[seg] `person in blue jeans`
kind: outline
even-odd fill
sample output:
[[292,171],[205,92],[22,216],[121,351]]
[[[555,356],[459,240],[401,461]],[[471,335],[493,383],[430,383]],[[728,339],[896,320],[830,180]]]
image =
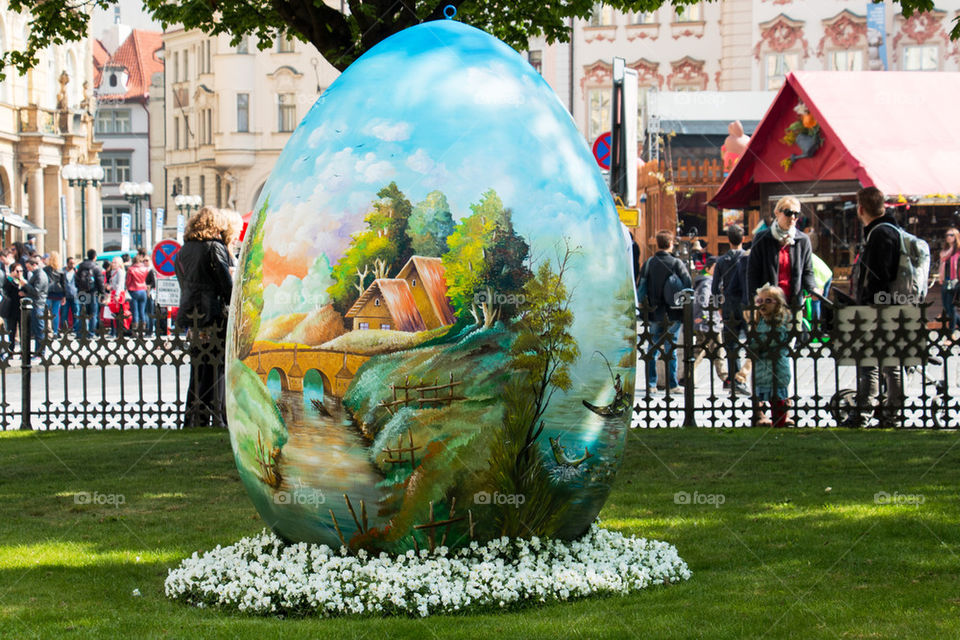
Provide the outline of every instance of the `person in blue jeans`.
[[669,278],[675,274],[685,289],[692,286],[691,277],[685,265],[671,253],[674,245],[674,237],[670,231],[662,230],[656,234],[657,251],[654,256],[648,259],[641,270],[640,279],[646,283],[646,299],[640,301],[648,306],[649,314],[649,326],[651,346],[647,363],[647,386],[651,393],[656,391],[657,382],[656,359],[662,352],[666,365],[666,387],[670,394],[681,393],[677,373],[676,346],[682,322],[683,308],[674,301],[667,301],[665,293],[666,285]]
[[68,331],[70,327],[70,319],[72,316],[73,326],[73,331],[79,335],[79,319],[80,307],[76,285],[75,258],[68,256],[64,272],[65,296],[60,311],[60,325],[63,331]]
[[146,312],[148,296],[148,288],[146,282],[151,270],[147,263],[146,256],[137,255],[133,264],[127,271],[125,283],[130,302],[132,321],[132,330],[145,330],[147,326],[147,317]]
[[40,257],[32,257],[27,261],[26,268],[28,273],[21,285],[21,292],[26,296],[32,299],[34,304],[30,318],[30,327],[34,344],[33,357],[38,358],[43,356],[43,343],[45,336],[45,319],[49,283],[47,275],[43,267]]

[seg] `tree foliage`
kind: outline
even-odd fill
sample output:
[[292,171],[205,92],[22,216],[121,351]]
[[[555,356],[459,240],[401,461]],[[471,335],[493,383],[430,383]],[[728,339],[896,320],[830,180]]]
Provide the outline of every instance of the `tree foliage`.
[[244,359],[250,352],[259,329],[261,314],[264,306],[263,291],[263,264],[264,254],[263,241],[266,213],[269,208],[269,198],[267,198],[257,216],[254,225],[249,229],[245,239],[239,265],[239,270],[241,281],[241,296],[235,296],[232,302],[234,327],[234,354],[237,359]]
[[412,206],[395,183],[391,183],[378,192],[379,200],[373,203],[373,209],[365,218],[365,229],[352,235],[352,240],[344,255],[332,270],[332,276],[335,282],[328,289],[334,308],[341,313],[345,313],[362,292],[376,279],[395,276],[413,254],[411,240],[407,232]]
[[542,418],[556,390],[569,390],[571,386],[570,366],[580,355],[579,347],[570,332],[574,317],[570,307],[570,296],[563,281],[575,251],[565,244],[563,253],[557,256],[555,271],[548,260],[542,262],[523,288],[524,302],[514,324],[516,337],[511,347],[514,369],[520,375],[524,389],[531,404],[522,447],[516,461],[518,473],[531,467],[533,446],[544,429]]
[[439,257],[448,251],[447,238],[454,231],[455,225],[446,196],[438,190],[428,194],[425,199],[414,207],[409,220],[408,234],[412,244],[414,255]]
[[468,309],[477,322],[489,328],[498,319],[506,320],[513,315],[520,290],[531,274],[525,265],[529,250],[526,241],[514,231],[510,209],[505,208],[497,193],[491,189],[484,193],[480,201],[471,206],[471,214],[460,221],[447,239],[449,251],[442,257],[448,286],[447,295],[459,316]]
[[[341,71],[365,52],[390,35],[425,21],[444,18],[444,7],[451,5],[457,8],[456,19],[489,32],[519,50],[526,50],[528,38],[543,35],[550,42],[570,40],[570,18],[588,18],[594,3],[590,0],[561,0],[554,2],[529,0],[345,0],[346,12],[341,13],[338,3],[325,3],[320,0],[235,0],[231,1],[175,0],[144,0],[145,9],[165,26],[181,25],[187,30],[198,29],[209,35],[223,34],[232,35],[232,45],[236,46],[244,35],[257,36],[260,49],[268,49],[279,35],[287,33],[303,41],[312,43],[330,64]],[[48,45],[80,41],[87,37],[90,11],[94,8],[106,9],[113,3],[109,0],[9,0],[10,10],[32,12],[34,17],[27,47],[21,51],[5,51],[2,57],[3,70],[14,66],[21,75],[38,64],[37,53]],[[665,4],[679,7],[696,4],[699,0],[612,0],[604,4],[623,11],[652,11]],[[905,16],[935,8],[933,0],[896,0]],[[950,34],[951,39],[960,39],[960,19],[958,15]]]

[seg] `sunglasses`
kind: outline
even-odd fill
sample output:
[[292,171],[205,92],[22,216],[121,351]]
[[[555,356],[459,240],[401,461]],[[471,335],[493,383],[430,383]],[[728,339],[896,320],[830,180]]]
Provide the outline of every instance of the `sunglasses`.
[[764,298],[759,297],[755,298],[756,305],[769,304],[777,303],[777,299],[770,297]]
[[780,213],[789,217],[797,217],[802,213],[799,211],[797,211],[786,209],[780,211]]
[[947,233],[945,237],[947,238],[951,238],[956,237],[956,234],[952,233]]

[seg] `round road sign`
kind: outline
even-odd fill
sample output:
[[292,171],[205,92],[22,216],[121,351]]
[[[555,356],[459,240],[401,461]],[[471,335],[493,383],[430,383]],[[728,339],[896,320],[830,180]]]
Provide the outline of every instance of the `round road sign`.
[[152,259],[155,270],[160,277],[170,277],[175,275],[175,271],[174,264],[175,258],[181,247],[179,243],[171,239],[166,239],[157,243],[154,248],[152,254]]
[[611,165],[612,136],[610,132],[606,132],[597,137],[593,145],[593,154],[599,166],[603,169],[609,170]]

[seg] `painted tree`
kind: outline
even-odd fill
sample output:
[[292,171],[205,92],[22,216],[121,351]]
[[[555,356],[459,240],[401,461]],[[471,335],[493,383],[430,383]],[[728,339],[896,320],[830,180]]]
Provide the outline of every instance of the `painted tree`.
[[455,225],[446,196],[441,191],[437,190],[428,194],[425,199],[414,207],[409,220],[409,227],[407,231],[415,255],[439,257],[448,251],[447,238],[454,231]]
[[249,355],[259,329],[261,314],[264,305],[263,294],[263,265],[264,251],[263,247],[264,225],[269,204],[269,197],[267,197],[252,226],[248,228],[238,266],[241,280],[241,295],[235,295],[232,301],[233,339],[233,351],[236,358],[242,360]]
[[555,271],[549,261],[541,262],[533,277],[527,281],[523,289],[525,300],[513,325],[517,335],[511,347],[513,368],[520,376],[530,407],[522,445],[515,461],[517,474],[523,474],[530,468],[534,455],[534,447],[544,428],[543,416],[557,390],[567,391],[571,388],[570,366],[580,355],[579,347],[570,332],[574,317],[570,307],[570,296],[563,281],[576,250],[565,243],[562,253],[558,252]]
[[393,181],[378,192],[378,200],[373,203],[372,210],[365,217],[365,228],[352,236],[352,240],[344,255],[332,270],[333,283],[328,290],[334,308],[341,313],[345,313],[362,292],[376,279],[395,276],[413,254],[411,242],[407,232],[412,206]]
[[446,273],[449,300],[460,317],[468,310],[477,323],[489,328],[499,319],[505,320],[511,317],[516,308],[519,292],[531,274],[525,264],[529,253],[529,245],[513,228],[511,211],[505,208],[499,196],[491,189],[484,193],[479,202],[471,206],[472,214],[461,220],[447,239],[449,250],[442,258]]

